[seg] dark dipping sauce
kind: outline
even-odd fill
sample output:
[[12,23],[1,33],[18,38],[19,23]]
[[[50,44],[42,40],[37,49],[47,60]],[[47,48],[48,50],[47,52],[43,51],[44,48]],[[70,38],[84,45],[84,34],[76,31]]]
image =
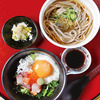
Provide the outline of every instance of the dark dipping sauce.
[[75,68],[75,69],[78,68],[82,67],[82,65],[83,65],[85,60],[85,56],[81,51],[77,50],[74,49],[74,50],[69,51],[66,55],[65,60],[68,66],[68,67]]

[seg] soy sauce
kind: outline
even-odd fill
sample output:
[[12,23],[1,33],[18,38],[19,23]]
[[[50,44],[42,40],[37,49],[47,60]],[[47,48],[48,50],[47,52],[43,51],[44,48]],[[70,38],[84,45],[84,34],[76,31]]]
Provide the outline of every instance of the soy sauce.
[[74,49],[74,50],[69,51],[66,55],[65,60],[68,66],[72,68],[76,68],[74,69],[82,67],[82,65],[83,65],[85,60],[85,56],[81,51],[77,50]]

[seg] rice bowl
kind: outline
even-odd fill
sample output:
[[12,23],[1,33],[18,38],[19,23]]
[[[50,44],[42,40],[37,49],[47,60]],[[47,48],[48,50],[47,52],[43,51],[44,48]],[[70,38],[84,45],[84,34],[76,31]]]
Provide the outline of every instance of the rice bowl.
[[[2,73],[2,82],[4,89],[7,94],[11,99],[23,100],[27,99],[28,100],[35,98],[33,99],[36,100],[38,99],[34,96],[29,96],[29,90],[28,90],[25,88],[24,88],[21,86],[21,91],[26,93],[27,91],[28,95],[24,94],[23,95],[20,91],[19,93],[19,88],[20,86],[17,86],[16,82],[16,78],[17,78],[18,78],[17,83],[18,81],[18,84],[22,82],[23,81],[19,79],[22,79],[22,76],[19,73],[17,77],[15,78],[14,78],[16,74],[15,75],[16,70],[18,74],[19,72],[20,73],[23,72],[18,70],[18,66],[21,65],[19,68],[21,70],[22,62],[25,66],[29,67],[27,65],[29,64],[30,66],[33,62],[32,60],[29,56],[30,54],[39,53],[37,54],[41,53],[48,56],[48,57],[53,58],[57,65],[58,65],[59,73],[59,84],[55,90],[55,92],[50,96],[46,96],[48,97],[44,96],[44,97],[40,99],[43,100],[48,100],[46,99],[51,100],[51,99],[55,100],[59,97],[63,90],[66,82],[66,73],[64,67],[59,59],[53,54],[45,50],[37,48],[32,48],[24,50],[23,50],[15,54],[9,59],[5,65],[3,70]],[[32,90],[35,89],[37,90],[37,92],[41,91],[37,88],[33,88],[39,86],[39,88],[41,88],[41,84],[39,85],[38,84],[40,83],[32,85]],[[22,69],[24,71],[31,71],[27,69],[26,68],[26,67]],[[34,66],[32,69],[33,70],[38,61],[35,61]],[[27,60],[27,64],[23,62],[25,61]],[[32,74],[29,73],[29,77],[31,75],[32,77]],[[30,63],[28,60],[30,60],[31,59]],[[19,60],[23,59],[22,61]],[[47,62],[49,61],[45,62],[48,64]],[[22,74],[25,75],[25,73]],[[49,73],[45,74],[48,75],[48,74]],[[39,82],[41,80],[40,78]],[[25,89],[26,91],[26,92],[24,91]],[[39,75],[38,72],[37,74]],[[29,88],[31,87],[26,87]],[[20,61],[20,63],[18,62]],[[39,62],[41,62],[40,60]],[[25,79],[27,79],[26,77]],[[25,84],[23,85],[25,86]],[[32,92],[34,92],[33,90]]]

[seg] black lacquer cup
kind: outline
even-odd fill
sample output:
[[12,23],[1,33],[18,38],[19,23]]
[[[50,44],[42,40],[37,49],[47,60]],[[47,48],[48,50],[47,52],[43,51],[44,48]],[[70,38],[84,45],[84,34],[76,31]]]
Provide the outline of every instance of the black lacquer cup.
[[[17,17],[13,17],[7,21],[4,25],[2,29],[2,36],[6,44],[13,48],[18,49],[23,49],[29,47],[33,44],[35,44],[35,42],[37,38],[38,34],[38,30],[36,24],[33,22],[35,21],[33,21],[27,17],[23,16],[15,16]],[[27,41],[14,41],[12,38],[12,31],[11,30],[14,24],[17,25],[19,23],[20,23],[23,22],[29,26],[27,27],[32,27],[32,33],[31,31],[32,37],[32,39],[31,40],[27,39]]]

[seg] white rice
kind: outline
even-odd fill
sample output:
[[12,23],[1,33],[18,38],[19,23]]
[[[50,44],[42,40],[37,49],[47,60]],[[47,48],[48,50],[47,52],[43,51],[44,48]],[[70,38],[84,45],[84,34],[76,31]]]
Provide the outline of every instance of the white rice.
[[27,57],[23,59],[24,58],[20,59],[19,64],[17,68],[17,74],[20,74],[22,72],[28,72],[32,71],[32,66],[34,62],[32,58],[31,58],[29,54]]
[[34,61],[29,54],[28,56],[25,57],[27,58],[21,59],[20,58],[19,65],[17,68],[17,74],[20,74],[22,72],[28,72],[32,71],[32,67],[35,61],[40,60],[46,60],[47,61],[52,65],[53,69],[53,73],[49,76],[45,78],[44,77],[45,84],[47,84],[51,82],[53,80],[54,80],[58,81],[59,79],[59,74],[60,74],[58,66],[59,66],[52,58],[46,55],[41,53],[42,54],[36,53],[34,54],[37,55]]

